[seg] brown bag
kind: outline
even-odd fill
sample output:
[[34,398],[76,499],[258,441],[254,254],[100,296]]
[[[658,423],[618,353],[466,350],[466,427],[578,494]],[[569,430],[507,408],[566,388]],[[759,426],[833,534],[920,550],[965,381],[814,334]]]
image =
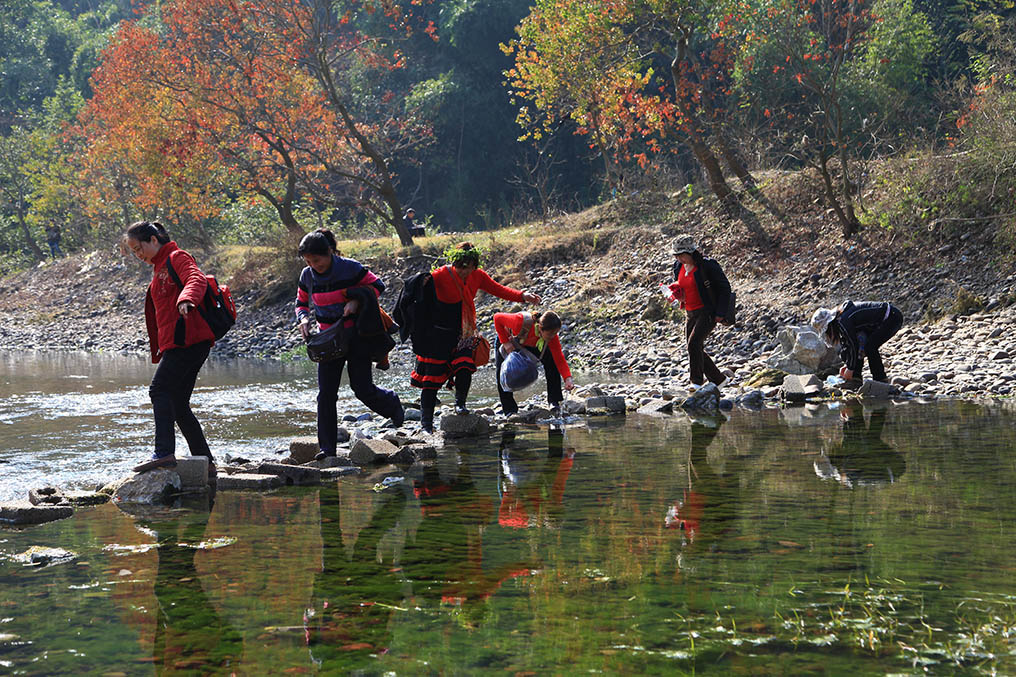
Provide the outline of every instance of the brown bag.
[[491,346],[488,340],[484,336],[479,335],[473,351],[473,360],[476,367],[482,366],[490,362]]

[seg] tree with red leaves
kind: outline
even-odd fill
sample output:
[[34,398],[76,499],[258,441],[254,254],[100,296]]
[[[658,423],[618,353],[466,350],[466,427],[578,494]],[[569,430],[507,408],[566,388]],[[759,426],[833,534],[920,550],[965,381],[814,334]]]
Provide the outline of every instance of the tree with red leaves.
[[170,0],[157,6],[157,29],[150,19],[124,23],[106,51],[93,79],[94,96],[84,114],[96,163],[107,153],[124,159],[139,186],[134,201],[139,209],[185,213],[200,219],[215,214],[229,200],[248,195],[259,195],[275,208],[283,225],[295,235],[304,231],[292,212],[300,196],[309,196],[322,205],[370,213],[389,223],[405,245],[413,242],[403,223],[390,159],[428,142],[427,128],[402,110],[399,92],[371,89],[362,85],[404,65],[393,41],[410,29],[411,19],[397,2],[305,0]]

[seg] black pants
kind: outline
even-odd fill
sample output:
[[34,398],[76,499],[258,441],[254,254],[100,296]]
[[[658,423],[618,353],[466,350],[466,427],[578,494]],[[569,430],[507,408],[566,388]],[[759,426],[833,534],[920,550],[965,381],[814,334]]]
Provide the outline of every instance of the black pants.
[[340,386],[343,367],[347,368],[351,388],[355,397],[373,411],[385,417],[395,419],[401,417],[402,405],[398,396],[394,391],[381,388],[374,384],[372,374],[373,365],[368,356],[354,354],[349,357],[318,364],[317,428],[320,451],[334,453],[337,445],[338,416],[336,407],[338,390]]
[[175,454],[175,423],[187,441],[192,456],[207,456],[212,462],[212,456],[201,426],[190,407],[189,401],[200,369],[208,357],[212,342],[207,341],[187,347],[170,349],[163,354],[150,385],[150,393],[155,421],[155,456],[163,456]]
[[[549,404],[553,407],[563,402],[562,380],[558,369],[550,350],[544,350],[542,356],[535,346],[524,346],[527,350],[541,359],[547,383],[547,396]],[[500,350],[500,340],[496,338],[494,348],[496,373],[495,378],[497,385],[502,410],[505,415],[511,415],[518,412],[518,405],[512,393],[502,390],[499,377],[501,366],[504,360]]]
[[[899,331],[903,323],[903,317],[901,311],[891,306],[888,317],[872,332],[868,336],[862,353],[867,356],[872,377],[875,381],[887,382],[887,375],[878,349]],[[854,376],[859,378],[862,374],[858,373]]]
[[689,360],[690,380],[697,385],[703,385],[706,379],[715,384],[721,383],[725,377],[718,369],[704,349],[705,340],[715,327],[716,320],[705,307],[701,309],[687,312],[686,325],[686,337]]

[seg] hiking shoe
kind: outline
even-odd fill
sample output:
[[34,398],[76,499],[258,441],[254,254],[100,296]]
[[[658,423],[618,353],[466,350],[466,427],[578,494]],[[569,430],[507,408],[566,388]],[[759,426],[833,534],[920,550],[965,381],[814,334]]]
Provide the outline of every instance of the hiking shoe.
[[562,412],[560,404],[555,404],[550,407],[551,416],[556,417],[560,417],[562,414]]
[[336,457],[336,452],[333,451],[329,452],[325,451],[321,451],[315,455],[315,460],[322,461],[328,458],[332,458]]
[[174,454],[170,454],[162,456],[154,455],[148,460],[135,466],[132,470],[136,473],[142,473],[159,468],[171,468],[177,466],[177,460]]
[[467,415],[470,413],[468,408],[463,404],[455,404],[455,413],[458,415]]
[[394,426],[394,427],[398,428],[402,426],[405,420],[405,412],[404,408],[400,405],[396,413],[396,415],[391,417],[391,420]]
[[215,484],[217,481],[217,470],[216,466],[213,462],[209,461],[207,473],[208,484]]
[[429,434],[434,433],[433,422],[432,420],[430,421],[421,421],[421,427],[423,431]]
[[376,363],[376,368],[379,370],[387,370],[391,367],[390,361],[387,355]]

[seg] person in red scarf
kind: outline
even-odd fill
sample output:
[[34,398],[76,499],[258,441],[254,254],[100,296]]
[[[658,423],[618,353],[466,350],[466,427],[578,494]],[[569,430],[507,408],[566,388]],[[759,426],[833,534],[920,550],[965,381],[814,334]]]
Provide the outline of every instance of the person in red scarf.
[[[548,403],[555,414],[559,414],[562,400],[562,377],[564,381],[564,389],[571,390],[575,387],[558,335],[562,325],[560,317],[554,311],[547,311],[537,318],[529,313],[496,313],[493,319],[497,340],[495,345],[496,371],[500,375],[501,365],[508,354],[515,349],[511,338],[517,338],[522,347],[537,357],[543,365],[547,384]],[[503,413],[508,416],[518,413],[518,405],[512,393],[504,390],[501,385],[500,379],[496,379]]]
[[[204,296],[208,282],[191,255],[178,247],[160,223],[143,221],[132,224],[123,237],[123,248],[153,267],[153,277],[147,292],[145,313],[153,363],[159,364],[149,387],[155,421],[155,447],[153,456],[133,469],[138,472],[176,465],[174,424],[178,426],[187,442],[192,455],[208,457],[209,463],[209,480],[215,477],[214,462],[200,423],[191,410],[189,402],[200,369],[206,360],[214,341],[214,334],[196,308]],[[170,271],[170,265],[175,273],[176,281]]]
[[431,320],[435,325],[431,344],[423,349],[414,342],[417,361],[411,376],[411,384],[421,389],[421,423],[426,432],[433,432],[433,418],[438,389],[447,382],[454,384],[456,414],[468,414],[466,402],[473,374],[476,370],[474,351],[480,340],[476,319],[475,296],[479,289],[508,301],[541,304],[541,298],[536,294],[511,288],[497,283],[481,267],[481,253],[471,242],[463,242],[445,252],[448,264],[432,271],[433,285],[437,303]]

